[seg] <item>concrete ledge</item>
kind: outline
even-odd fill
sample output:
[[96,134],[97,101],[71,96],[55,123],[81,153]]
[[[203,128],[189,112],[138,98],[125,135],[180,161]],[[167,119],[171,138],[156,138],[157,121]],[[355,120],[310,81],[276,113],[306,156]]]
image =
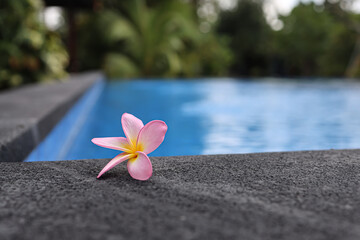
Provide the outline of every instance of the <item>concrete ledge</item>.
[[180,239],[343,239],[360,239],[360,150],[332,150],[330,151],[319,151],[203,156],[158,157],[151,158],[154,168],[154,176],[148,181],[142,182],[131,179],[127,172],[125,163],[121,164],[107,173],[98,181],[96,175],[108,161],[108,159],[46,162],[0,163],[0,239]]
[[0,93],[0,161],[22,161],[51,130],[77,100],[94,82],[103,76],[97,72],[89,72],[91,73],[76,74],[72,75],[68,81],[60,82],[52,84],[27,86],[19,89]]

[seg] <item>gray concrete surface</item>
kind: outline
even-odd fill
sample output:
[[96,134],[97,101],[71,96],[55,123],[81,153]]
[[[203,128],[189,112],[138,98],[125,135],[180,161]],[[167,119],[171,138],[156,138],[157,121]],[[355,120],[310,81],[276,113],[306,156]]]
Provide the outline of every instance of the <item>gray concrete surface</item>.
[[69,79],[63,81],[50,84],[38,84],[26,86],[18,89],[0,93],[0,161],[22,161],[40,141],[44,138],[84,92],[97,80],[103,77],[99,72],[88,72],[90,73],[75,74],[71,75]]
[[149,181],[142,182],[131,179],[124,163],[109,171],[100,179],[96,179],[97,174],[109,160],[103,159],[52,162],[0,163],[0,239],[87,239],[226,239],[342,239],[360,239],[360,150],[332,150],[320,151],[202,156],[153,157],[154,174]]

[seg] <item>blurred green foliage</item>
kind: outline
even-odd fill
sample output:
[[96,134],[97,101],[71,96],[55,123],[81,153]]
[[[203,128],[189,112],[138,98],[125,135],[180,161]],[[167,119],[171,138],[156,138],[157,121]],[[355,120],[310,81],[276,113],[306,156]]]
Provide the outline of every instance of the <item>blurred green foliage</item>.
[[[75,16],[77,43],[76,63],[80,71],[102,68],[109,78],[152,77],[187,77],[210,76],[301,76],[360,77],[360,15],[344,9],[354,0],[325,0],[323,4],[307,3],[299,3],[289,15],[278,17],[283,26],[276,31],[270,27],[264,13],[264,0],[237,0],[234,8],[225,11],[220,8],[217,0],[123,0],[98,0],[93,10],[77,9]],[[68,56],[59,35],[64,39],[68,38],[68,24],[56,33],[46,29],[40,16],[43,8],[41,0],[18,0],[14,1],[0,1],[0,89],[27,83],[62,77],[66,74],[64,70],[68,63]]]
[[231,74],[239,76],[299,76],[352,77],[360,76],[360,40],[358,50],[356,50],[356,41],[360,34],[360,26],[353,26],[359,24],[358,15],[345,10],[342,5],[349,0],[327,1],[323,4],[307,3],[299,3],[288,16],[280,16],[280,20],[283,24],[282,29],[278,31],[272,30],[265,20],[263,12],[263,2],[259,0],[239,0],[236,8],[229,11],[223,11],[220,15],[220,19],[217,29],[218,33],[227,36],[231,39],[230,47],[236,52],[234,62],[231,68]]
[[[210,75],[222,75],[226,74],[232,58],[232,53],[227,47],[225,40],[211,32],[205,34],[200,32],[193,5],[178,0],[156,1],[135,0],[122,2],[108,1],[104,3],[108,6],[95,14],[88,14],[84,13],[78,17],[79,29],[79,56],[82,69],[91,69],[102,65],[105,72],[110,78],[131,77],[151,77],[155,76],[170,77],[188,77]],[[221,64],[218,63],[221,58]]]
[[262,2],[260,1],[246,0],[238,1],[237,7],[228,11],[224,11],[220,13],[220,20],[217,27],[218,34],[229,36],[227,37],[231,40],[230,47],[233,51],[235,56],[235,60],[230,69],[234,75],[256,76],[268,74],[268,59],[270,56],[269,48],[271,43],[271,30],[265,19],[262,7]]
[[41,0],[17,0],[15,1],[0,1],[0,89],[12,87],[32,82],[45,81],[51,79],[63,77],[66,73],[64,70],[67,64],[68,59],[66,51],[58,34],[48,31],[40,20],[40,12],[43,6]]
[[343,22],[338,20],[334,15],[323,6],[315,5],[313,2],[308,4],[300,4],[294,9],[290,15],[281,18],[284,24],[283,29],[275,34],[275,41],[274,41],[276,53],[282,58],[283,70],[287,75],[298,76],[343,76],[355,45],[357,33],[351,30],[348,25]]
[[[115,78],[124,77],[150,77],[155,76],[170,77],[219,76],[223,75],[242,76],[348,76],[352,77],[359,76],[360,53],[356,52],[356,42],[360,35],[348,21],[358,22],[358,15],[343,9],[341,5],[350,0],[327,1],[319,5],[312,3],[301,3],[287,16],[279,16],[284,28],[278,31],[273,30],[266,21],[263,9],[264,0],[238,0],[235,8],[225,11],[219,8],[216,1],[208,0],[188,1],[176,0],[143,0],[125,1],[105,0],[103,10],[93,14],[82,14],[79,18],[79,30],[80,60],[82,69],[90,69],[102,66],[108,76]],[[201,7],[210,4],[217,9],[218,21],[208,22],[198,14]],[[205,33],[200,31],[204,21],[210,30]]]

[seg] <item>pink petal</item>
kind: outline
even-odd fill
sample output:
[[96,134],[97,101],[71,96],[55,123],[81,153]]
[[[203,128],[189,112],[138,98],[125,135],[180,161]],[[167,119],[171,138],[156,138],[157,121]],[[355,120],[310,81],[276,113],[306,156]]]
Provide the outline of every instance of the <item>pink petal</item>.
[[121,153],[111,160],[101,171],[98,175],[97,178],[100,178],[101,174],[102,175],[109,170],[114,167],[118,164],[136,155],[133,154]]
[[138,153],[137,151],[138,156],[137,158],[133,158],[128,161],[127,166],[130,175],[135,179],[144,181],[149,179],[152,175],[152,165],[150,160],[146,154],[138,151]]
[[131,151],[131,147],[128,142],[126,138],[122,137],[106,137],[104,138],[93,138],[91,141],[95,144],[102,147],[107,148],[123,151],[127,152]]
[[143,122],[139,119],[132,115],[127,113],[124,113],[122,116],[121,121],[124,133],[129,141],[129,143],[133,145],[135,148],[136,144],[137,138],[140,131],[144,126]]
[[145,125],[141,130],[138,137],[137,142],[137,149],[142,151],[146,154],[148,154],[155,150],[163,141],[168,127],[167,126],[163,121],[158,120],[154,120]]

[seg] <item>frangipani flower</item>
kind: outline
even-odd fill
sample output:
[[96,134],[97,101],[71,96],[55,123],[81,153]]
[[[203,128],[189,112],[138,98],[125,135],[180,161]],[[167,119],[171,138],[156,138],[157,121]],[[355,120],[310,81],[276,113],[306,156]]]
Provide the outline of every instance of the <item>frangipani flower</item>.
[[95,144],[102,147],[123,151],[123,152],[111,160],[100,172],[97,177],[98,178],[106,172],[120,163],[126,160],[129,160],[127,166],[129,174],[135,179],[143,181],[149,179],[152,175],[152,164],[147,154],[153,152],[163,142],[167,128],[165,122],[158,120],[154,120],[146,124],[145,127],[141,120],[130,114],[125,113],[122,115],[121,122],[126,138],[122,137],[116,137],[94,138],[91,141]]

